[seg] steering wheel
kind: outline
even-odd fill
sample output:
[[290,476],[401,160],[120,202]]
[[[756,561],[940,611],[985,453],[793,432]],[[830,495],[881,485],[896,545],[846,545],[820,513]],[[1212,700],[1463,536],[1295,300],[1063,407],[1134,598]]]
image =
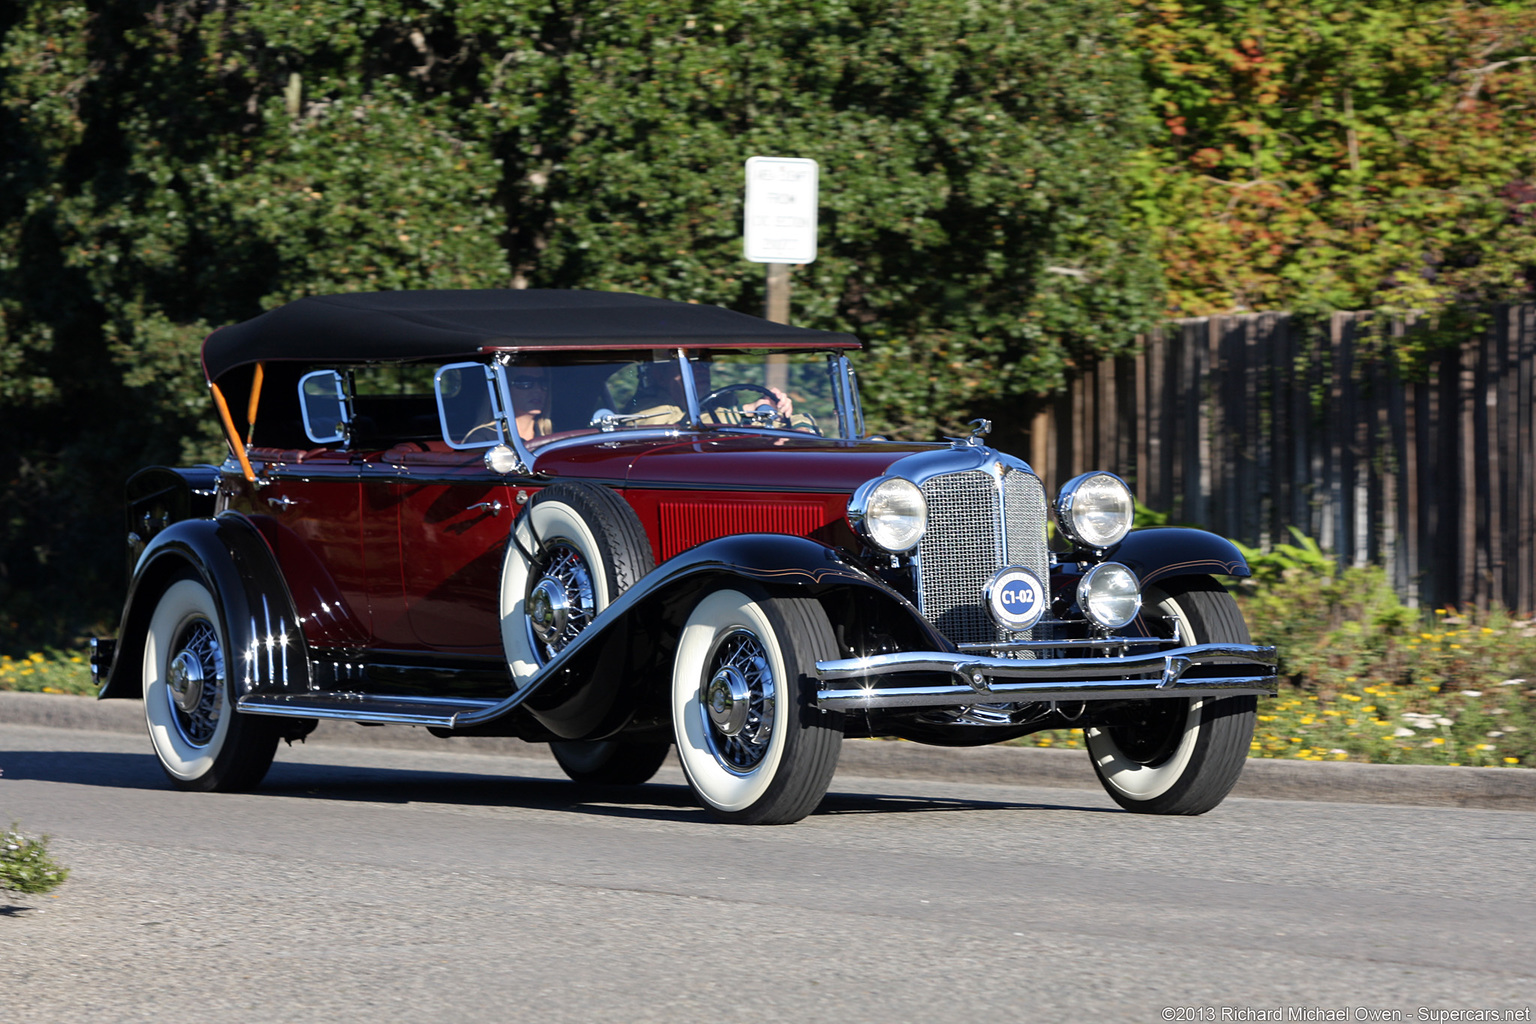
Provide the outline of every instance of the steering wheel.
[[[769,411],[774,419],[781,420],[786,428],[790,425],[790,419],[776,409],[781,397],[767,387],[749,382],[742,382],[722,386],[710,392],[700,400],[701,409],[708,410],[725,407],[725,403],[721,400],[723,396],[739,390],[751,391],[759,394],[769,402]],[[744,415],[755,416],[764,410],[755,410],[750,413],[743,410]]]

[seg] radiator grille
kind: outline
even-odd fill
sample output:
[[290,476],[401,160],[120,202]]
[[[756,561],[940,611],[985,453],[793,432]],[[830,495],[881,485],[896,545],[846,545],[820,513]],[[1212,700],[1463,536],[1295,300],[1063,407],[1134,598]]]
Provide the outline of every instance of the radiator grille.
[[998,630],[982,605],[982,590],[987,580],[1005,564],[1023,565],[1048,580],[1045,528],[1046,509],[1043,488],[1037,477],[1023,471],[1005,474],[1001,487],[994,475],[980,469],[932,477],[921,486],[929,511],[929,528],[919,547],[919,592],[923,614],[955,643],[979,643],[1027,639],[1029,634]]

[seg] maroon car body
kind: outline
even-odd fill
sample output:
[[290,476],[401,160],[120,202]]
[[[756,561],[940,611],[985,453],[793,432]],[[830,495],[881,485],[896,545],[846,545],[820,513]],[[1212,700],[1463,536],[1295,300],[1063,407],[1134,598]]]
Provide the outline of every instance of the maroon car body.
[[1274,650],[1250,644],[1236,608],[1214,577],[1248,572],[1229,542],[1192,529],[1130,530],[1130,494],[1112,473],[1084,474],[1049,503],[1033,470],[974,436],[931,445],[865,437],[847,335],[790,327],[712,307],[614,293],[530,291],[384,293],[306,298],[213,334],[205,345],[204,366],[231,454],[221,467],[146,468],[128,482],[130,588],[118,637],[96,644],[101,696],[142,698],[156,755],[176,786],[231,790],[259,783],[279,739],[304,736],[319,718],[428,727],[442,736],[493,733],[552,743],[563,769],[579,782],[628,785],[648,780],[673,746],[701,804],[726,821],[786,822],[811,812],[827,788],[843,736],[891,736],[952,746],[991,743],[1048,728],[1081,727],[1104,787],[1128,810],[1196,814],[1216,805],[1236,779],[1251,736],[1255,695],[1273,691]]

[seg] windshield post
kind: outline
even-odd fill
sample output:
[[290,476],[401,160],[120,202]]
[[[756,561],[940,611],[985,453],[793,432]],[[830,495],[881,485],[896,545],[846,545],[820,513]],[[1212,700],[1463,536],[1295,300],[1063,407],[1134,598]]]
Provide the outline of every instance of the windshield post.
[[855,374],[851,362],[845,354],[828,354],[829,370],[837,381],[839,396],[839,417],[843,436],[853,440],[863,437],[862,411],[860,406]]
[[499,399],[498,421],[504,443],[510,444],[517,456],[519,464],[514,471],[525,474],[532,465],[532,456],[516,425],[516,411],[513,405],[512,392],[508,379],[507,369],[512,357],[507,353],[498,353],[495,358],[493,370]]
[[693,373],[693,367],[690,365],[685,348],[677,348],[677,356],[680,364],[681,378],[688,409],[689,425],[695,429],[703,429],[702,411],[699,406],[699,396],[696,389]]

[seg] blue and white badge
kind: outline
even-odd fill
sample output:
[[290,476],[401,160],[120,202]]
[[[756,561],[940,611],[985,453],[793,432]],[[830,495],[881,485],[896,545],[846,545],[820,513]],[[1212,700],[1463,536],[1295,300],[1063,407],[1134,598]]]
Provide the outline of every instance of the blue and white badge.
[[1017,631],[1028,630],[1040,620],[1049,605],[1048,591],[1038,576],[1028,569],[1017,566],[1007,566],[995,573],[984,587],[984,601],[990,616],[1002,628]]

